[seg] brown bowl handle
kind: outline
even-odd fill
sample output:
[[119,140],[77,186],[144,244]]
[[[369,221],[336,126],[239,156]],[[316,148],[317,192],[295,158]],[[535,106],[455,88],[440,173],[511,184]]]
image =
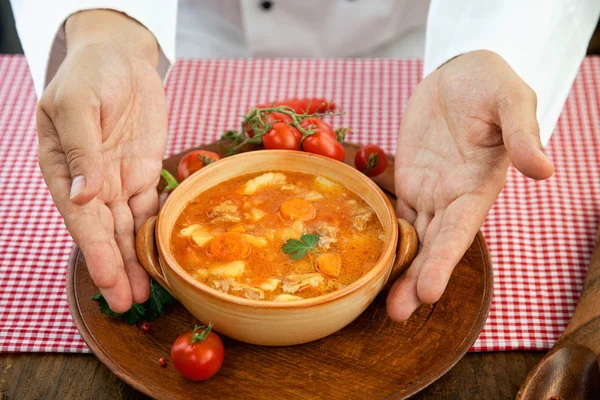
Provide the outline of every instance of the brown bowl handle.
[[398,218],[399,231],[398,236],[398,244],[396,252],[396,256],[393,267],[387,282],[387,286],[392,283],[410,266],[416,255],[418,247],[418,236],[413,226],[407,221],[401,218]]
[[151,277],[172,294],[173,294],[169,285],[163,275],[161,270],[155,238],[155,230],[157,217],[153,216],[144,223],[138,232],[136,238],[136,250],[138,259],[143,267]]

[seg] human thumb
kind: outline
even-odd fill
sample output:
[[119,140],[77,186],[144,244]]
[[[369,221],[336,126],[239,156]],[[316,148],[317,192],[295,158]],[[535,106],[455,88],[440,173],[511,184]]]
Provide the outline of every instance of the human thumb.
[[542,151],[539,127],[536,117],[537,98],[534,91],[519,78],[502,86],[495,99],[495,104],[504,143],[509,157],[514,166],[522,173],[531,178],[540,180],[549,178],[554,173],[554,167]]

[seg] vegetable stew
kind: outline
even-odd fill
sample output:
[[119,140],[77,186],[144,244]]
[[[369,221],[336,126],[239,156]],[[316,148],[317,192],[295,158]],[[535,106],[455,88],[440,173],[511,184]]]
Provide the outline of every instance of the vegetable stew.
[[205,191],[187,205],[179,216],[173,228],[170,246],[177,261],[192,277],[220,291],[246,298],[259,300],[290,301],[314,297],[340,289],[360,278],[376,264],[383,250],[385,238],[382,226],[372,208],[359,196],[338,183],[319,175],[290,172],[273,171],[241,176],[221,183]]

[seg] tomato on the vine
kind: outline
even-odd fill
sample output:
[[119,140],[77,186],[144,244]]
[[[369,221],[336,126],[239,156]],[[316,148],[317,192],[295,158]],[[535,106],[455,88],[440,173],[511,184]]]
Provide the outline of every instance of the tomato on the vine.
[[212,323],[207,326],[196,326],[193,331],[186,332],[178,337],[173,344],[171,351],[171,361],[173,365],[182,376],[188,379],[196,381],[205,380],[215,375],[221,367],[224,357],[224,347],[218,335],[211,331]]
[[355,157],[355,165],[358,170],[371,177],[377,176],[385,171],[387,167],[387,158],[385,152],[377,145],[370,144],[360,148]]
[[213,162],[221,159],[221,156],[218,154],[210,151],[200,150],[195,150],[186,154],[180,161],[178,165],[178,175],[179,181],[182,181],[188,177],[195,172],[202,168],[206,165]]
[[265,108],[285,106],[293,109],[295,113],[300,114],[308,113],[309,114],[320,112],[334,111],[337,105],[323,98],[291,98],[283,100],[274,102],[270,104],[264,104],[257,106],[260,108]]
[[321,130],[317,130],[316,132],[306,137],[302,143],[303,149],[308,152],[325,156],[343,162],[345,158],[345,152],[343,146],[338,142],[336,138],[325,131]]
[[280,122],[276,122],[271,130],[266,134],[262,138],[265,149],[278,149],[297,150],[301,150],[302,133],[296,128],[286,123]]
[[312,130],[318,132],[320,131],[327,134],[331,136],[337,140],[337,136],[333,129],[329,124],[322,120],[318,118],[310,117],[312,118],[307,118],[303,120],[300,124],[301,127],[307,130]]
[[[277,112],[272,112],[267,114],[267,119],[270,125],[274,126],[278,122],[288,123],[292,121],[292,118],[288,115],[283,113]],[[248,123],[243,127],[248,137],[253,138],[254,136],[254,131],[251,127],[250,123]]]

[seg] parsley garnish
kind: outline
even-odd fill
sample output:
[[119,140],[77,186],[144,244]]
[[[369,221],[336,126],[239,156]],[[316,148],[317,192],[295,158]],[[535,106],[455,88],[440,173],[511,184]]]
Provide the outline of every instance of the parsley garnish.
[[309,251],[314,249],[319,240],[319,236],[315,234],[305,234],[301,236],[300,241],[293,239],[288,239],[282,247],[283,252],[286,254],[290,254],[293,260],[298,260],[304,257]]
[[131,325],[135,324],[142,321],[152,321],[165,313],[165,306],[175,303],[176,299],[158,283],[152,279],[150,289],[150,296],[148,300],[142,304],[138,304],[134,303],[130,309],[124,313],[116,313],[111,310],[105,298],[99,292],[91,297],[97,301],[100,313],[108,315],[117,318],[122,318]]

